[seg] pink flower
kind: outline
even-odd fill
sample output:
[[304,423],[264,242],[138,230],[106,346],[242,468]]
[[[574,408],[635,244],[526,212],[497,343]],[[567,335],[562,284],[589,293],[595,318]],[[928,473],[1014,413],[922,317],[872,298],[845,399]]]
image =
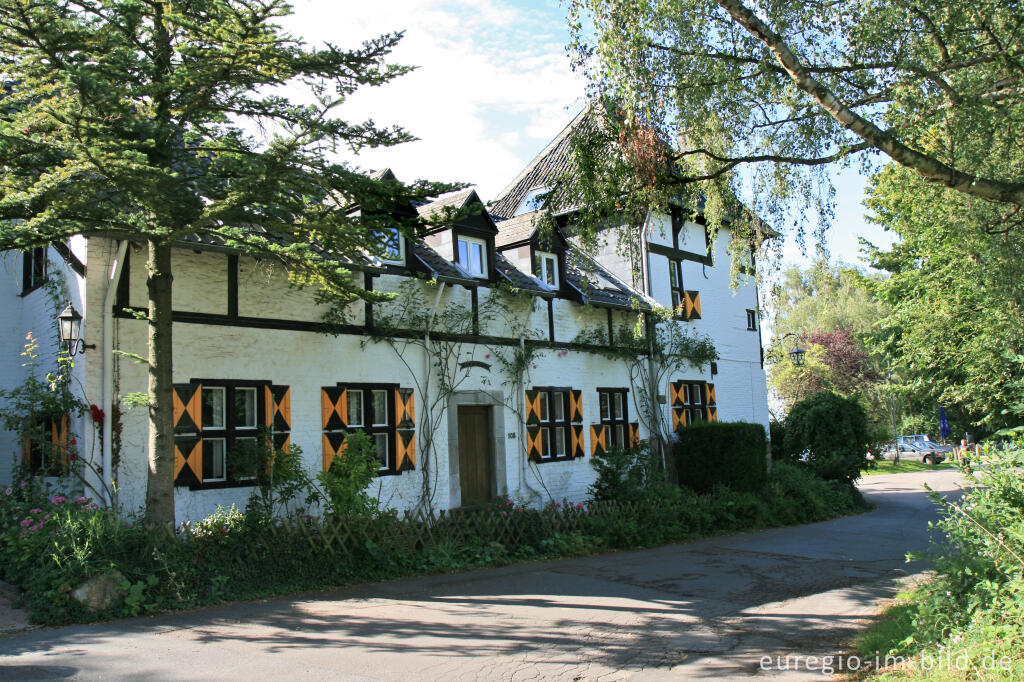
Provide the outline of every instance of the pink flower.
[[54,504],[60,504],[66,501],[67,498],[63,496],[58,495],[53,497],[52,497],[50,501]]
[[89,499],[85,497],[81,496],[78,496],[73,499],[73,503],[80,504],[84,504],[89,502]]
[[490,355],[492,354],[488,353],[486,354],[485,355],[485,359],[488,359],[492,356]]
[[505,511],[501,511],[501,515],[503,516],[507,516],[507,512]]
[[38,525],[33,525],[28,528],[29,531],[33,531],[34,532],[40,530],[40,526]]
[[38,508],[35,508],[30,510],[29,511],[30,514],[35,514],[42,513],[42,509]]
[[25,519],[20,522],[20,526],[24,527],[28,526],[32,523],[32,519]]
[[555,502],[555,506],[558,510],[559,509],[563,506],[561,505],[563,504]]
[[13,493],[12,488],[9,487],[5,489],[5,494],[9,496],[10,495]]
[[20,482],[20,487],[23,488],[27,486],[27,481],[24,480]]
[[579,503],[576,505],[576,509],[578,510],[582,510],[584,507],[585,506],[581,503]]

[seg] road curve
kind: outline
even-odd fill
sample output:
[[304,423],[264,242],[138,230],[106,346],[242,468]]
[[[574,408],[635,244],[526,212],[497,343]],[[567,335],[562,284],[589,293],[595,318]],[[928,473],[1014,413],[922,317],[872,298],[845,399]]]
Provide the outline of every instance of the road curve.
[[823,679],[820,672],[781,670],[774,662],[787,654],[805,656],[835,653],[838,643],[863,626],[901,579],[926,567],[904,563],[906,552],[928,548],[927,523],[936,513],[923,488],[925,481],[940,492],[955,493],[963,480],[954,470],[871,477],[861,487],[878,508],[869,513],[810,525],[725,536],[652,549],[518,565],[461,574],[417,578],[161,616],[19,633],[0,639],[0,679],[295,680],[549,680],[743,678]]

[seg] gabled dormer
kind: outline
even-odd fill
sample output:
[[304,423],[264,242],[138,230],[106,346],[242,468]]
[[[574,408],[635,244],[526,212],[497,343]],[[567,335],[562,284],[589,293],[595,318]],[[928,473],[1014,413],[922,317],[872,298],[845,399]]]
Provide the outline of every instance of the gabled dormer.
[[541,229],[542,212],[534,209],[497,222],[498,234],[496,238],[496,248],[521,271],[535,277],[553,290],[561,292],[565,289],[566,275],[566,253],[568,246],[566,239],[558,228],[546,230]]
[[475,190],[465,189],[440,196],[433,201],[417,207],[420,217],[426,219],[443,217],[445,213],[451,213],[453,217],[442,225],[428,230],[423,239],[426,244],[443,257],[458,265],[466,274],[482,283],[495,281],[498,276],[495,253],[495,240],[498,230]]

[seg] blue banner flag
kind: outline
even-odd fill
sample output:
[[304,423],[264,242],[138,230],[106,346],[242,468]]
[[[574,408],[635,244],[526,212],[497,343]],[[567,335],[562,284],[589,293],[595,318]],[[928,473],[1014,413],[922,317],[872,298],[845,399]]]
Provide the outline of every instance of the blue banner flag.
[[951,432],[944,407],[940,407],[939,417],[940,429],[940,437],[944,440],[949,437]]

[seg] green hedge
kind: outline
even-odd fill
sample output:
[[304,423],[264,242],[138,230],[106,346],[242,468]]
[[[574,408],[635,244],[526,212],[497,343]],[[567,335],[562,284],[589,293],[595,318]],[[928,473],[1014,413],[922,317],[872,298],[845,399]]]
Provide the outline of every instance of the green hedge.
[[722,484],[736,491],[757,492],[765,486],[767,473],[767,445],[764,427],[759,424],[739,422],[700,422],[684,428],[677,435],[673,447],[680,484],[699,492],[707,492]]

